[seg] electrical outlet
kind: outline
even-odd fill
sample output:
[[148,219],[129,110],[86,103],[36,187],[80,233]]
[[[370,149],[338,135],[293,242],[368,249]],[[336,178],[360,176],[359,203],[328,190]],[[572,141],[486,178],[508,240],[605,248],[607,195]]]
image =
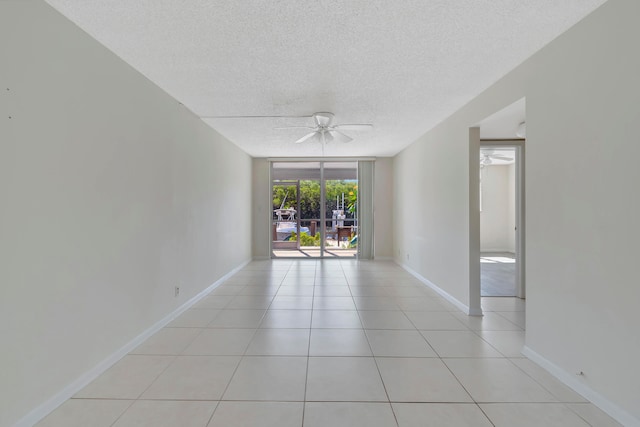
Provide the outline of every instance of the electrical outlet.
[[180,293],[180,287],[178,286],[175,287],[174,296],[177,297],[178,297]]
[[406,256],[407,260],[411,259],[410,258],[410,254],[408,252]]

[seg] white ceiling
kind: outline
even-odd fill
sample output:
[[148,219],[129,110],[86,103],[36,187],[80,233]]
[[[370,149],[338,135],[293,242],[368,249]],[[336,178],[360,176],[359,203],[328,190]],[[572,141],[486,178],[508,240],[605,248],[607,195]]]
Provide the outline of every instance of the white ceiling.
[[[393,156],[600,5],[606,0],[295,0],[46,0],[46,1],[199,116],[262,115],[303,116],[322,111],[334,112],[336,123],[373,123],[374,130],[367,132],[344,132],[355,138],[348,144],[326,144],[324,156]],[[309,118],[220,119],[202,119],[254,157],[315,156],[323,154],[319,143],[293,144],[306,130],[273,130],[278,126],[313,124]]]

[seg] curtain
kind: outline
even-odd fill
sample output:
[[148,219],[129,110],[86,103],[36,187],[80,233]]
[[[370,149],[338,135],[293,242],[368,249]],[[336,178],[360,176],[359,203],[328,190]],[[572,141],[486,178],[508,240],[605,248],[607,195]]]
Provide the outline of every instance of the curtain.
[[373,211],[374,161],[358,161],[358,255],[359,259],[373,259],[374,255],[373,222]]

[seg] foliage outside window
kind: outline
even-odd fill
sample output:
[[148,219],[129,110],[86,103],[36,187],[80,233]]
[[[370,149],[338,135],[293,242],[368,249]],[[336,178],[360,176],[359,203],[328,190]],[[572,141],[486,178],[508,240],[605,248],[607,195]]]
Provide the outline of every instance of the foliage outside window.
[[[300,237],[300,246],[320,246],[320,235],[318,232],[315,236],[311,236],[305,232],[301,232]],[[297,234],[294,232],[292,232],[288,240],[293,242],[297,241]]]
[[[283,209],[295,209],[298,213],[298,217],[302,219],[319,219],[320,205],[320,182],[316,180],[300,180],[300,206],[296,207],[297,200],[295,186],[273,185],[273,209],[280,209],[284,200]],[[326,205],[325,218],[331,218],[333,213],[332,211],[337,209],[336,200],[341,200],[344,193],[345,201],[345,213],[348,214],[348,218],[355,218],[357,211],[358,185],[355,181],[343,180],[326,181]]]

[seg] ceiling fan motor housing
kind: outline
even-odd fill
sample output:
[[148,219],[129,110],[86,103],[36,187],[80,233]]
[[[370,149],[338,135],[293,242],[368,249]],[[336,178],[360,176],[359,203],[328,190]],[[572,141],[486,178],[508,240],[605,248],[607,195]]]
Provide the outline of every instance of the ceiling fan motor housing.
[[315,122],[318,127],[322,129],[327,129],[330,125],[331,124],[334,117],[335,116],[331,113],[325,112],[319,112],[321,113],[316,113],[313,115],[314,119]]

